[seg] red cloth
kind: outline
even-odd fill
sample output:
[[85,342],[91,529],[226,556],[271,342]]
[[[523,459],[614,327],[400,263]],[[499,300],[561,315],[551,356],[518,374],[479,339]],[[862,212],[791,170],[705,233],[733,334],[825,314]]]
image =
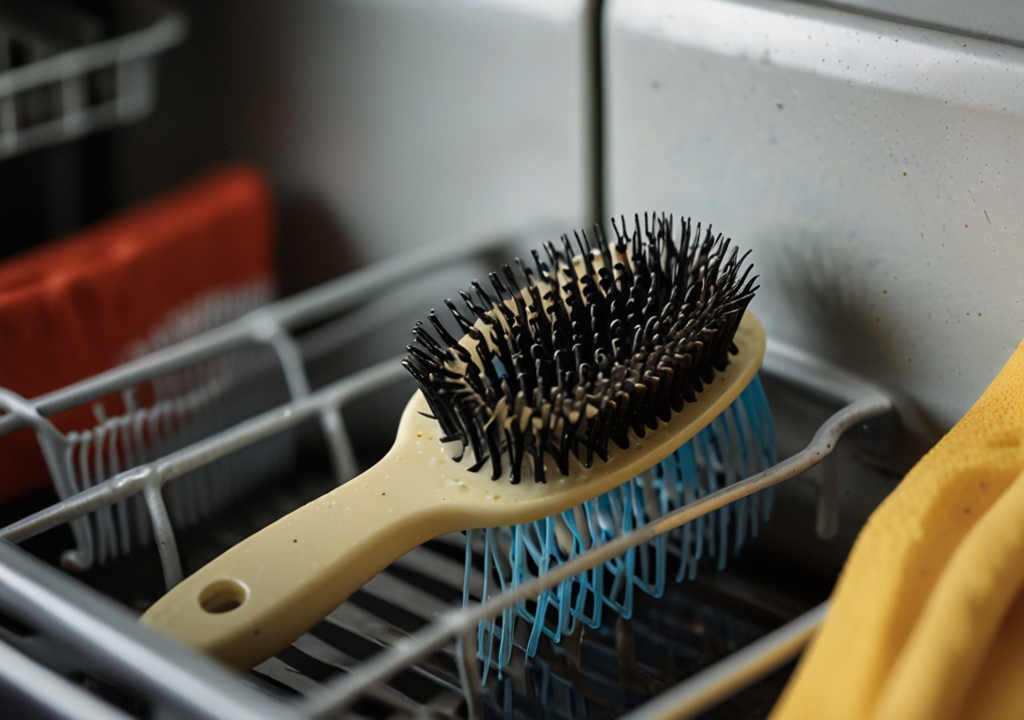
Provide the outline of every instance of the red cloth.
[[[175,191],[63,239],[48,244],[0,264],[0,385],[31,399],[110,368],[124,360],[128,347],[146,338],[173,309],[209,293],[273,279],[273,212],[270,188],[264,174],[254,167],[238,166],[212,172]],[[32,434],[25,430],[0,439],[0,504],[46,486],[50,482]],[[91,425],[89,408],[60,415],[61,428]]]

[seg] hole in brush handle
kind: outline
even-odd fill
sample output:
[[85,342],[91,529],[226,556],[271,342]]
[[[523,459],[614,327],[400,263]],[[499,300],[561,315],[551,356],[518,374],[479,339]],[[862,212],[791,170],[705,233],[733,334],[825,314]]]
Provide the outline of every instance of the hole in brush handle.
[[203,610],[211,614],[220,614],[232,611],[242,606],[249,597],[249,588],[239,581],[232,579],[220,579],[206,586],[199,595],[199,603]]

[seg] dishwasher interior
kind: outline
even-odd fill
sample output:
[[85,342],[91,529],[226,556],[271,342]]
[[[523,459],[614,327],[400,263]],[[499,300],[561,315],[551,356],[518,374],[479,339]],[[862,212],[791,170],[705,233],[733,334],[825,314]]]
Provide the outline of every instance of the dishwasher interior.
[[[407,0],[205,5],[197,0],[179,10],[161,3],[69,3],[80,26],[82,7],[123,19],[112,33],[90,20],[60,46],[17,34],[32,18],[0,8],[0,206],[12,231],[0,250],[6,256],[118,210],[214,164],[244,157],[264,167],[274,185],[279,300],[263,285],[234,303],[213,298],[213,324],[189,320],[121,365],[30,398],[0,384],[0,438],[36,445],[54,486],[0,506],[0,694],[15,716],[141,718],[547,718],[766,717],[827,607],[827,598],[855,537],[872,510],[980,393],[1022,334],[1015,263],[1022,95],[1024,26],[996,0],[967,17],[951,3],[922,9],[909,2],[798,3],[782,0],[604,1]],[[414,383],[399,364],[415,323],[474,279],[573,229],[651,209],[689,213],[751,247],[762,289],[754,307],[769,333],[761,376],[775,423],[776,465],[712,493],[506,589],[495,575],[480,531],[438,537],[393,563],[287,650],[239,675],[138,625],[138,616],[173,585],[250,534],[371,467],[389,448]],[[643,568],[665,559],[666,586],[654,596],[630,589],[630,618],[607,611],[593,627],[578,623],[556,643],[545,633],[529,658],[529,623],[517,621],[507,658],[495,648],[511,618],[579,572],[613,573],[620,556]],[[771,513],[739,552],[703,559],[688,578],[687,532],[770,505]]]

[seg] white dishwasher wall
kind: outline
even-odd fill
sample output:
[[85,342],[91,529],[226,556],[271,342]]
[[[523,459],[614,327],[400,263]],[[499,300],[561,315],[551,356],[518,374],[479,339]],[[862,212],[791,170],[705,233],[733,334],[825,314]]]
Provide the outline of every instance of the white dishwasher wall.
[[787,2],[742,3],[725,0],[611,0],[605,14],[605,67],[607,208],[613,213],[655,210],[689,214],[751,248],[763,284],[754,306],[771,335],[854,369],[912,397],[940,427],[952,425],[983,391],[1024,335],[1020,189],[1024,184],[1024,50],[1015,46],[826,8]]

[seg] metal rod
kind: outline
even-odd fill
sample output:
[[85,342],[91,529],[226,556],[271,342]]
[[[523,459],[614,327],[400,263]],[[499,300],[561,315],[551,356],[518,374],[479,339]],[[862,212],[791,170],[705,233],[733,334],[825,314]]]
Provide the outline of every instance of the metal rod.
[[105,703],[46,667],[37,663],[0,640],[0,692],[6,699],[4,704],[9,706],[12,697],[29,698],[34,709],[42,712],[46,717],[71,718],[78,720],[132,720],[129,716],[115,707]]
[[817,494],[815,527],[816,537],[823,539],[833,538],[838,532],[839,526],[838,472],[835,456],[830,456],[821,463],[821,474],[816,483]]
[[329,448],[332,465],[336,480],[339,485],[355,477],[358,473],[358,464],[341,412],[339,408],[327,408],[320,413],[320,424]]
[[709,709],[768,675],[798,655],[807,644],[827,614],[829,603],[826,601],[719,662],[699,672],[625,715],[621,720],[687,720]]
[[159,484],[151,481],[144,489],[144,496],[160,558],[167,591],[183,580],[183,572],[174,532],[161,492]]
[[513,588],[486,602],[449,613],[416,634],[395,644],[391,651],[377,656],[365,663],[361,672],[347,676],[329,686],[324,692],[309,698],[303,704],[304,710],[314,717],[325,717],[342,712],[372,685],[386,681],[406,667],[424,658],[447,642],[475,627],[478,622],[493,618],[505,609],[525,600],[532,599],[569,578],[614,558],[662,534],[735,501],[800,474],[818,463],[832,452],[840,436],[847,430],[863,421],[890,411],[893,406],[889,398],[876,391],[834,413],[822,426],[804,450],[769,469],[682,507],[630,532],[589,550],[552,569],[543,575]]
[[822,360],[800,349],[769,337],[764,361],[761,368],[762,372],[791,384],[831,405],[838,407],[851,403],[859,399],[880,394],[879,388],[860,377],[844,369]]
[[[310,387],[305,367],[305,361],[299,344],[294,337],[287,333],[279,321],[268,313],[264,313],[258,310],[256,314],[265,316],[256,320],[254,326],[257,333],[270,343],[279,361],[285,377],[291,401],[306,397],[310,394]],[[356,461],[338,410],[335,406],[323,409],[319,414],[320,425],[328,451],[336,482],[340,485],[355,476],[357,469]]]
[[292,400],[307,396],[311,392],[305,369],[305,363],[298,344],[294,338],[286,332],[277,319],[263,309],[253,310],[253,335],[271,346],[280,364],[290,396]]
[[458,664],[460,681],[467,706],[467,720],[483,720],[483,699],[480,670],[476,655],[476,633],[474,627],[459,636],[456,646],[456,660]]
[[194,718],[198,720],[299,720],[299,714],[287,705],[272,702],[245,688],[234,675],[212,660],[181,646],[138,623],[135,616],[112,600],[31,556],[27,552],[0,540],[0,606],[5,613],[38,632],[31,643],[54,645],[72,661],[76,658],[88,658],[88,667],[109,681],[121,684],[153,702],[153,718]]
[[128,36],[115,37],[63,52],[45,59],[7,70],[0,75],[0,98],[75,74],[82,75],[88,72],[127,61],[152,56],[175,45],[184,38],[188,25],[182,13],[160,3],[161,17],[152,25],[137,31]]
[[[62,499],[73,497],[79,490],[70,461],[70,444],[67,438],[48,420],[39,414],[31,402],[12,391],[0,387],[0,409],[19,419],[34,431],[57,494]],[[93,532],[89,520],[79,519],[71,523],[71,531],[76,547],[62,553],[62,560],[69,568],[84,570],[92,565],[94,552]]]

